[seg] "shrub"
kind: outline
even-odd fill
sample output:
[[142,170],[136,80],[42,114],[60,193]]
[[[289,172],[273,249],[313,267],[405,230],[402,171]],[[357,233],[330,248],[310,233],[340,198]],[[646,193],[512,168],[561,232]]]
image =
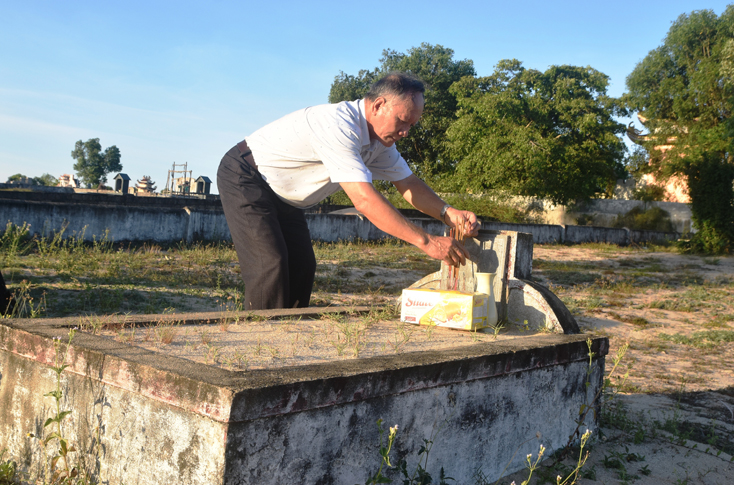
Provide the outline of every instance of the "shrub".
[[645,202],[660,201],[664,200],[666,191],[664,187],[658,185],[648,184],[634,191],[633,196],[633,200],[640,200]]
[[668,212],[658,207],[651,207],[647,209],[643,209],[638,206],[629,211],[623,215],[618,215],[613,223],[613,227],[619,228],[624,227],[634,230],[644,230],[668,232],[673,232],[674,228]]
[[677,242],[678,249],[683,253],[704,254],[726,254],[731,253],[734,245],[729,236],[721,231],[711,223],[704,221],[699,225],[698,232],[690,236],[690,239],[682,239]]

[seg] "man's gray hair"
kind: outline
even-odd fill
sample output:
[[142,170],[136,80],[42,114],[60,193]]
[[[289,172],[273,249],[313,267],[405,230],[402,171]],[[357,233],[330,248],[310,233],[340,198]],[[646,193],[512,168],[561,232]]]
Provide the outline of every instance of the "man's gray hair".
[[373,83],[364,98],[373,101],[380,97],[390,97],[395,96],[399,97],[415,95],[417,93],[425,93],[426,87],[423,81],[413,74],[402,72],[392,72]]

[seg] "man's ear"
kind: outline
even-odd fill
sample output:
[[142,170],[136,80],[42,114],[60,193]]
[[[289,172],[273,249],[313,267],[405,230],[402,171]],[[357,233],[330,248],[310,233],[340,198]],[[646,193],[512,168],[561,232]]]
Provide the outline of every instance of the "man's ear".
[[371,111],[375,114],[382,108],[384,107],[386,103],[386,99],[383,97],[378,97],[372,104],[372,109]]

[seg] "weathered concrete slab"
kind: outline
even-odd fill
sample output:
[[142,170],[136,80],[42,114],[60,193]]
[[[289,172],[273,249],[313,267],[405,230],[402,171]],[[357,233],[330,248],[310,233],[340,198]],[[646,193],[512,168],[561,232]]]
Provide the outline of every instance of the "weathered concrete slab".
[[[587,387],[588,351],[585,336],[547,334],[511,340],[486,342],[455,350],[410,353],[267,370],[229,371],[142,349],[90,334],[78,333],[67,352],[68,369],[63,373],[64,409],[72,410],[67,429],[70,440],[99,460],[96,472],[100,481],[153,484],[362,483],[378,464],[376,419],[401,426],[394,456],[407,458],[410,466],[416,464],[418,447],[440,427],[428,470],[436,476],[442,464],[459,483],[466,483],[480,466],[487,477],[497,477],[508,462],[508,472],[522,468],[525,454],[538,451],[537,440],[516,447],[539,432],[549,452],[564,445],[575,426],[579,408],[600,389],[608,343],[604,337],[592,340],[594,355]],[[40,434],[52,400],[41,395],[55,387],[55,374],[49,369],[56,354],[53,337],[64,339],[76,319],[67,321],[5,320],[0,325],[0,439],[24,469],[44,462],[26,432]]]

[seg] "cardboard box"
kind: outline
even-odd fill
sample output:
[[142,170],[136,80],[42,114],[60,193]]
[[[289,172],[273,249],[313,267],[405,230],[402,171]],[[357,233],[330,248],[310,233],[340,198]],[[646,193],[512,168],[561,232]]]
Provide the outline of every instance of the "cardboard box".
[[415,324],[432,325],[472,331],[487,327],[487,305],[488,295],[479,293],[467,293],[458,291],[423,289],[404,289],[402,293],[401,310],[401,321]]

